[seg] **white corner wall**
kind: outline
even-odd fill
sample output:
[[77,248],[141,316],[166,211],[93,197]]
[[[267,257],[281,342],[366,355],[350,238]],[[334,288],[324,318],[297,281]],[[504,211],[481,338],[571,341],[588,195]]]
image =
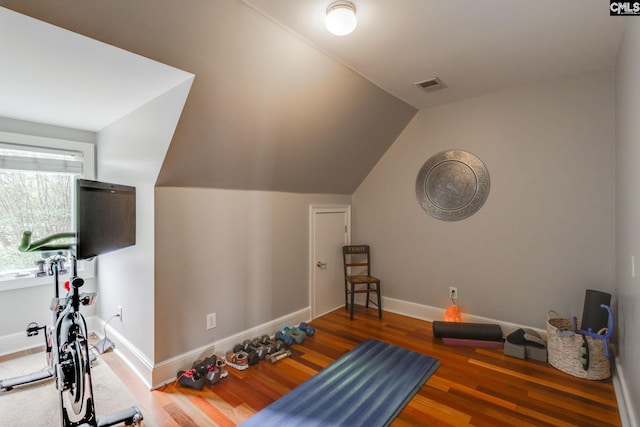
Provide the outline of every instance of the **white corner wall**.
[[[640,22],[631,18],[628,23],[617,58],[616,69],[616,266],[616,292],[618,299],[617,313],[618,317],[618,373],[622,380],[621,386],[624,396],[630,425],[640,425],[640,367],[636,358],[640,353],[640,194],[640,122],[637,115],[640,110],[640,84],[637,79],[640,74]],[[635,259],[635,273],[632,266]]]
[[[371,244],[375,259],[376,275],[382,278],[384,297],[445,309],[449,304],[449,286],[457,286],[462,313],[544,329],[548,309],[554,309],[564,315],[581,315],[585,290],[590,288],[614,292],[614,72],[610,69],[504,91],[419,112],[353,195],[353,242]],[[416,199],[415,181],[420,168],[432,155],[447,149],[466,149],[480,158],[488,168],[492,188],[485,205],[474,215],[462,221],[450,222],[436,220],[421,209]]]
[[108,324],[118,338],[116,343],[125,345],[120,349],[136,356],[133,360],[129,357],[130,362],[143,364],[135,367],[149,385],[151,383],[150,372],[153,366],[155,317],[154,302],[155,276],[154,272],[155,252],[155,205],[154,188],[157,177],[183,108],[193,80],[192,76],[175,87],[104,129],[98,134],[97,167],[98,180],[136,187],[136,211],[137,217],[135,246],[99,256],[97,269],[99,296],[99,317],[105,321],[114,314],[118,305],[122,306],[123,312],[122,321],[115,319]]

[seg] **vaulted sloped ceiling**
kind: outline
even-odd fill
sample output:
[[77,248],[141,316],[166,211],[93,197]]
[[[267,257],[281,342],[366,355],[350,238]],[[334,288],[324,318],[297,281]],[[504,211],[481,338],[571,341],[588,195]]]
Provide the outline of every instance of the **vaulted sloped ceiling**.
[[121,0],[99,1],[73,0],[0,0],[0,5],[16,11],[195,74],[195,80],[157,182],[161,186],[202,187],[312,193],[351,194],[415,114],[417,109],[392,96],[341,63],[336,61],[238,0]]

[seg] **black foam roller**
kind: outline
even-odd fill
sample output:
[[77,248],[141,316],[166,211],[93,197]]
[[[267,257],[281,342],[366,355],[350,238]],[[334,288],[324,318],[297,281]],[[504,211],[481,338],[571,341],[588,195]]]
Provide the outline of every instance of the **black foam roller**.
[[601,308],[601,303],[610,307],[611,301],[611,294],[595,290],[586,290],[581,325],[580,329],[587,331],[590,330],[595,333],[608,326],[608,310]]
[[503,341],[503,335],[501,327],[496,324],[492,324],[455,322],[433,321],[433,332],[435,337],[440,338],[445,338],[468,339],[486,341]]

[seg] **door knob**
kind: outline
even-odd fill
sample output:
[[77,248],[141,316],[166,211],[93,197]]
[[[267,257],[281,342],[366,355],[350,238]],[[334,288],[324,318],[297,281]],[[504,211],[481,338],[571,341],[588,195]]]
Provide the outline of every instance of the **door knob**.
[[318,261],[316,265],[317,265],[318,268],[325,268],[327,265],[327,263],[325,262]]

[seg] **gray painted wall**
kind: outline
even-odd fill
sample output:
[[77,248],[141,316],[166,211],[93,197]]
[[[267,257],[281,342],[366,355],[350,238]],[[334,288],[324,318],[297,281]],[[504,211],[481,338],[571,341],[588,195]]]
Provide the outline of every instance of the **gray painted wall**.
[[[350,204],[350,196],[210,189],[190,189],[167,187],[156,187],[156,218],[155,361],[163,361],[305,308],[309,307],[309,206],[313,204]],[[216,329],[206,330],[206,314],[216,312],[217,324]]]
[[[638,218],[640,218],[640,199],[638,190],[640,185],[640,122],[637,115],[640,110],[640,86],[637,80],[640,73],[640,24],[636,21],[631,19],[626,30],[618,56],[616,68],[616,186],[616,291],[618,298],[619,372],[623,373],[629,397],[627,408],[637,411],[640,406],[640,366],[635,358],[640,354],[640,263],[640,227]],[[631,256],[635,257],[635,275],[632,277]],[[639,414],[635,413],[636,423],[640,424]]]
[[[461,312],[544,329],[547,310],[554,309],[565,315],[581,315],[585,289],[592,288],[612,292],[614,288],[614,77],[612,69],[505,91],[419,112],[353,195],[353,242],[370,244],[375,255],[376,272],[383,280],[383,294],[388,297],[441,308],[448,307],[448,286],[458,287]],[[421,209],[415,197],[415,180],[420,168],[432,155],[447,149],[463,149],[475,154],[486,164],[491,178],[491,190],[485,205],[474,215],[457,223],[435,220]]]

